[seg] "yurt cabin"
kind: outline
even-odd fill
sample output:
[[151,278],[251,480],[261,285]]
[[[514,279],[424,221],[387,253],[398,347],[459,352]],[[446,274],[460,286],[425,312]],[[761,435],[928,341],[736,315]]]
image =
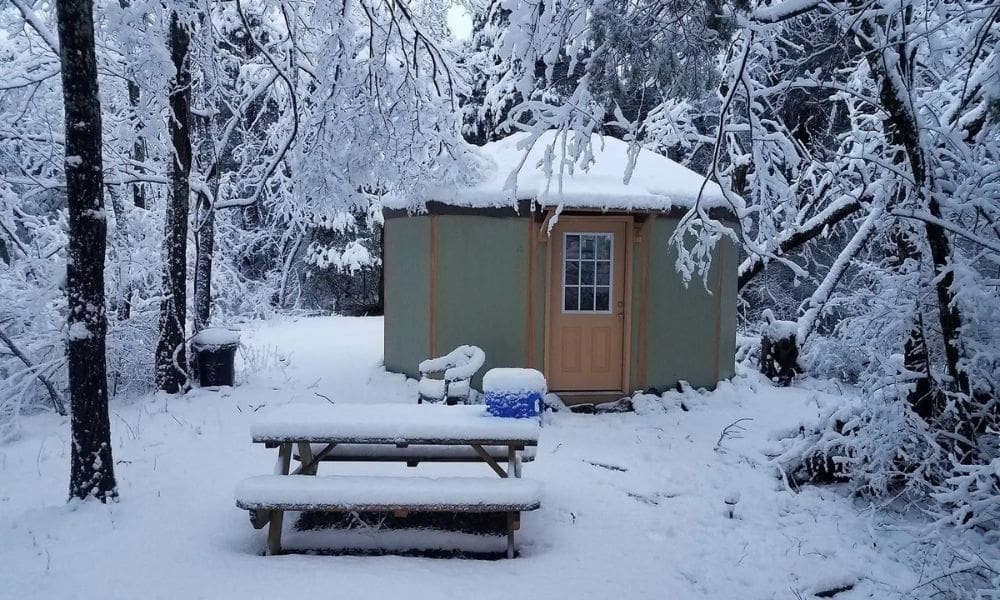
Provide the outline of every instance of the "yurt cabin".
[[418,213],[402,208],[384,209],[385,368],[419,378],[417,363],[469,343],[486,352],[486,365],[472,384],[478,389],[483,372],[492,367],[532,367],[545,373],[549,388],[569,403],[598,402],[623,396],[637,390],[665,390],[684,380],[694,387],[713,388],[718,381],[733,376],[736,323],[737,247],[725,238],[716,244],[707,281],[696,275],[686,284],[676,268],[677,251],[669,240],[683,214],[697,201],[717,219],[734,220],[720,188],[697,173],[648,150],[639,150],[629,174],[629,144],[609,137],[593,138],[593,160],[587,169],[544,157],[560,142],[551,131],[537,140],[524,160],[525,132],[485,145],[479,150],[493,166],[485,178],[470,187],[445,190]]

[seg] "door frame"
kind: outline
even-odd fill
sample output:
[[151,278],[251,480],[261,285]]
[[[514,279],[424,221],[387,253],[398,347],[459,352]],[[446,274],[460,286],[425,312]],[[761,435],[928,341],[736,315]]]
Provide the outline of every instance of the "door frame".
[[[570,214],[562,213],[556,218],[559,224],[578,222],[593,224],[597,222],[624,223],[626,235],[622,260],[624,261],[624,287],[622,291],[623,311],[624,309],[622,340],[622,374],[619,390],[591,390],[595,392],[615,392],[628,393],[631,379],[631,359],[633,284],[633,259],[635,235],[634,228],[635,221],[633,215],[607,215],[599,212],[589,213],[576,211]],[[542,235],[546,236],[545,265],[544,320],[543,367],[546,374],[551,372],[551,341],[553,278],[552,267],[553,249],[555,241],[561,244],[561,240],[555,240],[549,228],[552,219],[556,217],[554,208],[547,212],[542,224]],[[577,391],[569,393],[588,393],[589,391]]]

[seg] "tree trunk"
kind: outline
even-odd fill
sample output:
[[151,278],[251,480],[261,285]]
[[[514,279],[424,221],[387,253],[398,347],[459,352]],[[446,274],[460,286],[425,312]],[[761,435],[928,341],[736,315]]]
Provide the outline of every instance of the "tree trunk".
[[94,497],[104,502],[117,496],[109,424],[105,344],[107,322],[104,289],[104,272],[107,228],[103,197],[102,131],[93,22],[92,0],[57,0],[57,11],[65,117],[65,167],[69,224],[67,268],[68,329],[67,344],[72,428],[70,490],[70,497],[83,499]]
[[[146,157],[145,142],[141,135],[142,123],[137,120],[135,124],[136,137],[133,143],[132,156],[137,171],[141,174],[145,171],[140,165],[144,163]],[[134,113],[138,109],[141,97],[139,85],[130,77],[127,81],[127,87],[130,104]],[[135,207],[146,209],[146,202],[144,184],[140,182],[135,182],[131,184],[133,195],[133,203]],[[122,9],[128,9],[131,4],[131,0],[119,0],[119,4]]]
[[[916,117],[912,112],[913,106],[904,103],[904,98],[910,97],[907,89],[899,89],[899,82],[910,83],[912,70],[907,61],[908,53],[904,43],[897,48],[874,48],[868,40],[875,39],[873,22],[865,21],[861,24],[862,35],[854,36],[860,46],[867,51],[872,75],[880,79],[880,101],[887,114],[886,121],[889,139],[899,144],[905,153],[914,181],[913,194],[926,205],[932,217],[942,219],[940,208],[932,194],[935,188],[934,173],[928,172]],[[930,251],[935,278],[934,283],[938,304],[939,321],[943,341],[947,372],[954,382],[955,389],[969,396],[970,390],[968,375],[959,367],[960,359],[964,354],[964,345],[960,335],[963,318],[952,291],[954,277],[950,268],[951,246],[943,228],[938,224],[926,222],[925,235]],[[895,52],[890,61],[882,54]]]
[[169,393],[175,393],[184,389],[187,383],[185,345],[186,303],[186,242],[187,238],[190,188],[189,181],[191,164],[190,113],[190,92],[191,78],[189,60],[190,34],[187,23],[183,23],[175,10],[171,15],[170,32],[170,55],[176,72],[169,99],[171,111],[170,131],[174,156],[170,167],[171,195],[167,205],[165,220],[163,290],[164,298],[161,304],[160,319],[160,332],[156,353],[156,380],[158,388]]
[[[194,328],[196,332],[208,326],[210,322],[211,300],[211,285],[214,244],[214,221],[215,215],[208,198],[199,194],[198,205],[195,216],[195,233],[196,251],[194,285]],[[217,179],[216,184],[212,186],[214,194],[218,190]]]

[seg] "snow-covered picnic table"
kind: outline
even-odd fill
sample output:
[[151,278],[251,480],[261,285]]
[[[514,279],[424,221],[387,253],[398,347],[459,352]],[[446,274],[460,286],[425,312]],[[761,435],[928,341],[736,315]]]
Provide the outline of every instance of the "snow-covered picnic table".
[[[251,427],[252,441],[280,449],[274,475],[252,477],[240,483],[236,489],[237,506],[249,510],[254,527],[269,525],[268,553],[279,554],[284,510],[369,511],[391,511],[402,516],[409,512],[506,512],[507,556],[514,557],[513,534],[520,524],[520,511],[539,508],[539,489],[535,483],[520,479],[523,451],[536,447],[540,430],[539,420],[491,417],[483,406],[372,404],[288,404],[265,410]],[[501,479],[477,477],[443,478],[368,476],[316,476],[319,464],[325,461],[373,461],[402,461],[413,467],[422,461],[485,462]],[[300,465],[291,471],[293,457]]]
[[540,429],[537,419],[509,419],[490,416],[483,405],[466,406],[383,404],[287,404],[267,410],[250,428],[254,442],[272,445],[284,442],[297,442],[307,440],[318,443],[355,444],[444,444],[513,445],[519,448],[537,445]]

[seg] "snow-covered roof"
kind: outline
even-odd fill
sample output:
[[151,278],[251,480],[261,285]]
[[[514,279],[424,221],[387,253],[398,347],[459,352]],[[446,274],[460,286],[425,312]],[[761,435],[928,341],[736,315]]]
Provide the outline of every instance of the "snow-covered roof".
[[532,136],[528,133],[517,133],[477,149],[487,165],[484,179],[470,186],[453,186],[436,190],[432,199],[449,205],[478,208],[510,206],[521,200],[533,200],[543,207],[588,208],[607,210],[664,210],[692,207],[701,193],[701,205],[706,208],[730,207],[716,183],[666,157],[611,137],[593,135],[591,160],[574,161],[569,149],[574,142],[573,135],[547,131],[536,140],[525,159],[525,151]]

